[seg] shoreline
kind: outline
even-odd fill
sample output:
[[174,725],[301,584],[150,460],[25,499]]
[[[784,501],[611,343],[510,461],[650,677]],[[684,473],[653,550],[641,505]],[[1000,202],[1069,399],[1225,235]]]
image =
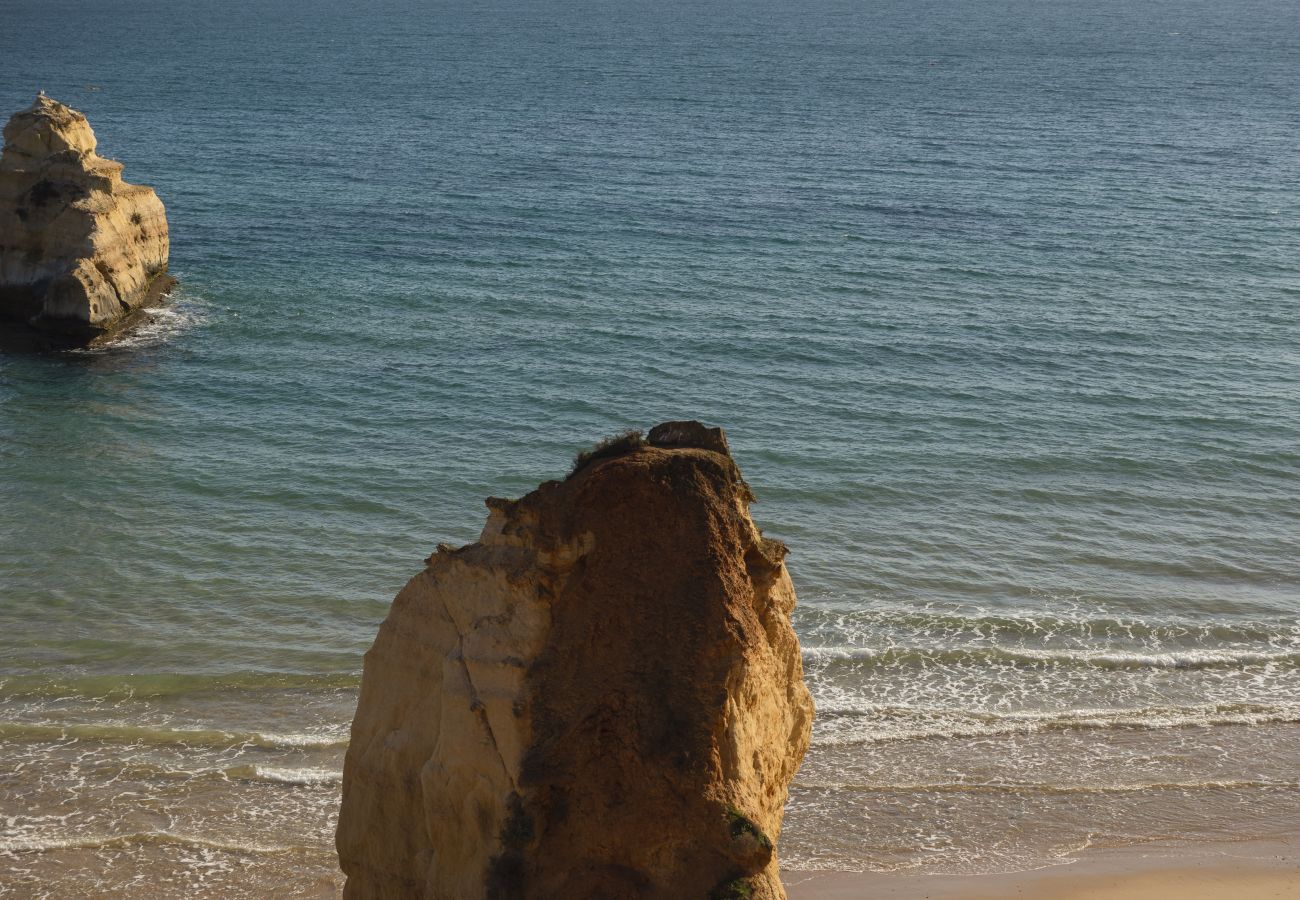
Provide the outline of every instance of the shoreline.
[[1226,900],[1277,900],[1300,897],[1300,840],[1289,838],[1195,845],[1157,851],[1142,846],[1086,853],[1062,864],[1024,872],[962,875],[828,872],[785,870],[782,875],[790,900],[999,900],[1010,898],[1054,900]]

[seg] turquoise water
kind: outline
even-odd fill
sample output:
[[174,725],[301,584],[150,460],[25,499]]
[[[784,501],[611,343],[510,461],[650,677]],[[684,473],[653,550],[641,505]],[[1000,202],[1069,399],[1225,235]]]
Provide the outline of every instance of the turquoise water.
[[759,523],[790,544],[807,670],[820,710],[813,748],[795,787],[782,845],[788,867],[938,872],[1025,868],[1067,859],[1085,847],[1296,834],[1300,792],[1300,267],[1299,28],[1289,3],[956,2],[381,4],[9,1],[0,33],[0,111],[24,108],[38,88],[84,111],[129,180],[155,185],[168,207],[179,291],[142,332],[103,352],[0,358],[0,741],[14,768],[0,783],[0,894],[73,896],[149,880],[158,896],[329,896],[337,889],[330,846],[339,762],[363,653],[392,596],[436,543],[474,540],[488,495],[517,495],[564,471],[573,452],[609,432],[688,416],[724,426],[759,501]]

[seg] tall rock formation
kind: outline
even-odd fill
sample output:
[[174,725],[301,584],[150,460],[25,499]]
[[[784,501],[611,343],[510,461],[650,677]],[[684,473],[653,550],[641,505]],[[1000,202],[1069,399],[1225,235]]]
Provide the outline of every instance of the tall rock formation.
[[4,144],[0,162],[0,320],[0,332],[26,326],[61,336],[69,344],[87,344],[123,325],[132,312],[156,302],[174,282],[167,274],[169,239],[164,206],[152,189],[123,182],[121,164],[96,155],[96,139],[84,115],[41,94],[30,108],[15,114],[3,129]]
[[442,545],[396,598],[369,652],[345,765],[337,845],[349,898],[426,898],[430,900],[784,898],[775,854],[788,787],[808,746],[813,710],[790,617],[796,596],[783,562],[785,546],[762,536],[747,512],[752,496],[731,457],[722,431],[691,422],[658,425],[644,441],[632,434],[582,456],[566,481],[546,483],[518,501],[494,499],[479,542],[457,549]]

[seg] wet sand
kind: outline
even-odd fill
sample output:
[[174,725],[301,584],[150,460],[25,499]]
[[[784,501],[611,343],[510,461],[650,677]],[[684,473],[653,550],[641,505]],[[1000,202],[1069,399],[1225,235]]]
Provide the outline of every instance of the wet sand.
[[1115,851],[1086,855],[1070,864],[1021,873],[972,875],[928,875],[784,872],[789,900],[999,900],[1022,897],[1026,900],[1284,900],[1300,899],[1300,853],[1295,839],[1210,846],[1156,854],[1137,850]]

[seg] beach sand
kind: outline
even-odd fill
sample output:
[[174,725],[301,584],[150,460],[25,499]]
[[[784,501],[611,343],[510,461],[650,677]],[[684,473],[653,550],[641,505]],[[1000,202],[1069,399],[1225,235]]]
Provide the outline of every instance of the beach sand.
[[1005,900],[1009,898],[1040,900],[1290,900],[1300,900],[1300,856],[1295,842],[1281,841],[1223,845],[1155,855],[1137,850],[1116,851],[1083,856],[1071,864],[1022,873],[969,875],[928,875],[829,873],[789,871],[783,874],[790,900]]

